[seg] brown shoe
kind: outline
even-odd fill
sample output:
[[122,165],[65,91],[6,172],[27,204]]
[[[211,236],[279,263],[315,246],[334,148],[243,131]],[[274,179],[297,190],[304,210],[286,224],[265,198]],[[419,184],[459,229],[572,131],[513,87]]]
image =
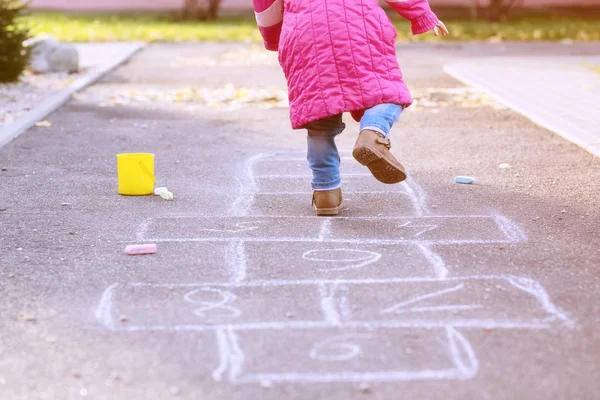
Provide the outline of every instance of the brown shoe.
[[340,188],[336,189],[323,191],[313,191],[312,203],[318,216],[330,216],[337,215],[343,204],[342,197],[342,193]]
[[407,177],[405,169],[390,152],[391,144],[389,139],[384,137],[377,132],[369,130],[363,130],[359,135],[352,153],[354,158],[361,164],[367,166],[375,178],[381,182],[388,184],[394,184],[404,181]]

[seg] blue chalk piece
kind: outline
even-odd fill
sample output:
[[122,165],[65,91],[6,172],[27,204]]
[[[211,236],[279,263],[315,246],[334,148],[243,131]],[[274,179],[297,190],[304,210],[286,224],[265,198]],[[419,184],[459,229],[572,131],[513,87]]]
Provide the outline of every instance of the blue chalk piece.
[[476,180],[475,178],[466,176],[457,176],[453,179],[455,183],[468,184],[474,183]]

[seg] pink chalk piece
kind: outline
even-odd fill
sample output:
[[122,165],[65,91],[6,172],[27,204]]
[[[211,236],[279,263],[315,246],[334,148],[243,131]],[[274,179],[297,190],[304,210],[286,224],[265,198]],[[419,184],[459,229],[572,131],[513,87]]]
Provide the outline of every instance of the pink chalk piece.
[[156,244],[133,244],[135,245],[130,245],[126,246],[125,250],[126,254],[130,255],[134,255],[153,254],[157,252],[157,248]]

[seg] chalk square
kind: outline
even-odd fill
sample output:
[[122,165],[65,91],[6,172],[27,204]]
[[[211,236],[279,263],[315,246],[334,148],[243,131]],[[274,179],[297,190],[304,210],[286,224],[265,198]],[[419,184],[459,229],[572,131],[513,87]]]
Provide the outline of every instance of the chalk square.
[[412,280],[371,284],[342,284],[335,286],[332,303],[339,304],[343,301],[344,307],[348,310],[346,319],[356,322],[362,321],[373,326],[400,326],[431,327],[449,325],[458,327],[499,328],[522,328],[541,329],[550,327],[552,323],[570,322],[563,313],[551,303],[544,289],[535,281],[528,278],[494,276],[452,278],[436,280]]
[[299,329],[232,332],[233,346],[237,351],[221,352],[231,355],[231,367],[236,373],[229,375],[234,383],[255,383],[267,381],[275,383],[326,382],[361,382],[463,379],[474,375],[478,369],[476,357],[469,343],[463,335],[452,327],[437,329],[346,329],[330,328],[317,330]]
[[[331,224],[331,237],[340,240],[363,240],[367,242],[381,243],[404,242],[424,242],[444,244],[479,243],[495,242],[499,243],[521,241],[520,232],[507,232],[508,228],[503,226],[504,220],[493,216],[430,216],[424,217],[398,216],[398,217],[370,218],[338,218],[333,220]],[[370,232],[369,236],[365,236],[364,232]],[[517,230],[511,224],[510,229]]]
[[[108,305],[104,307],[100,318],[109,329],[135,331],[198,331],[213,330],[224,325],[242,326],[247,329],[258,329],[273,323],[285,324],[300,321],[310,321],[325,322],[320,303],[320,293],[317,285],[295,286],[265,286],[257,285],[236,287],[222,284],[201,283],[195,284],[159,284],[131,283],[114,287]],[[295,299],[299,298],[305,299],[300,303]],[[124,321],[121,316],[127,316]]]
[[246,280],[279,280],[283,279],[291,281],[298,280],[305,281],[327,279],[378,279],[412,277],[420,276],[425,277],[436,277],[435,268],[419,247],[413,244],[397,244],[393,245],[375,244],[316,243],[290,242],[285,244],[277,243],[245,243],[246,275]]
[[265,240],[298,239],[315,239],[318,235],[320,224],[317,218],[275,217],[271,218],[257,217],[217,217],[195,216],[183,216],[179,217],[158,217],[150,221],[143,233],[143,238],[147,241],[223,241],[240,239],[261,241]]

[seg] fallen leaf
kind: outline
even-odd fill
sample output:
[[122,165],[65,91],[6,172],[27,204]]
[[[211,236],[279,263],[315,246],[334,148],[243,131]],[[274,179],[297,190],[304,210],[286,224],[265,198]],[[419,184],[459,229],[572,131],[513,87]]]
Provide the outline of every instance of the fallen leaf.
[[51,127],[52,125],[52,123],[46,120],[42,121],[40,121],[35,124],[38,127]]

